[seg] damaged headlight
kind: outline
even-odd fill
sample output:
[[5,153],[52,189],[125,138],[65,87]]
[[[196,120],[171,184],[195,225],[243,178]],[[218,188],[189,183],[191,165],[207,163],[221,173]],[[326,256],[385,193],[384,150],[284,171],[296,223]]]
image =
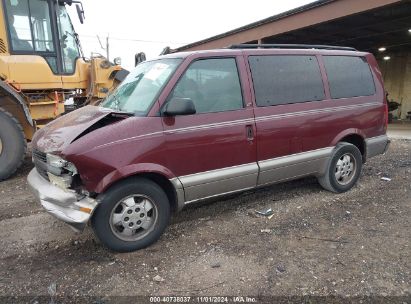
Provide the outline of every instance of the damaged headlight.
[[48,153],[46,156],[47,160],[47,164],[53,167],[62,168],[67,164],[67,161],[60,157],[56,155]]
[[72,176],[67,174],[65,175],[58,176],[53,174],[49,172],[47,172],[50,182],[56,186],[64,190],[68,189],[71,185],[73,177]]
[[58,156],[53,154],[48,153],[46,157],[47,157],[47,172],[50,182],[59,187],[65,190],[66,189],[70,188],[73,180],[73,176],[78,173],[76,168],[73,163],[69,162]]

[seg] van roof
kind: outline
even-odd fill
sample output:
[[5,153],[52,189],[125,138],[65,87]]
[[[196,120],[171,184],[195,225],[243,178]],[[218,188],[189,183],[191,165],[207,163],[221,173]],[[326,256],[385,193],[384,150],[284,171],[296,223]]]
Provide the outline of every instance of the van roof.
[[207,55],[211,56],[228,55],[251,54],[255,55],[260,54],[308,54],[313,55],[317,54],[330,55],[346,55],[365,56],[369,54],[368,52],[362,52],[350,47],[321,45],[287,44],[264,45],[250,44],[242,44],[238,45],[233,45],[226,48],[216,49],[202,50],[179,52],[159,56],[159,58],[185,58],[191,55]]

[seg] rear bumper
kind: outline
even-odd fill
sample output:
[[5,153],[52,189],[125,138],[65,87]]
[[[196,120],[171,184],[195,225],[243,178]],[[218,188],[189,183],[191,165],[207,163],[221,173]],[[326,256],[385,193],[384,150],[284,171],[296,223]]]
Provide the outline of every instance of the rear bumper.
[[387,135],[382,135],[380,136],[374,137],[366,139],[366,157],[367,159],[373,157],[377,155],[386,153],[388,149],[390,144],[390,140],[389,140]]
[[49,213],[68,224],[76,231],[82,231],[91,217],[92,213],[97,205],[97,201],[86,196],[84,197],[80,197],[75,193],[70,191],[66,191],[54,185],[42,177],[34,167],[28,176],[28,182],[34,193],[42,205],[46,210]]

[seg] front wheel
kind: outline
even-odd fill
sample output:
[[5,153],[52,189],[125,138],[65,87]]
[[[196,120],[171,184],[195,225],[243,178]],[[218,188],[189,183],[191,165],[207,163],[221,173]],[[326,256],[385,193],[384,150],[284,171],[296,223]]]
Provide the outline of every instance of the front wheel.
[[349,143],[341,142],[337,146],[329,162],[324,175],[319,177],[318,180],[322,187],[327,190],[338,193],[344,192],[350,190],[355,184],[359,178],[362,167],[362,157],[361,153],[357,147]]
[[144,248],[158,240],[168,224],[170,216],[170,204],[167,196],[160,186],[150,180],[142,178],[132,178],[115,185],[102,195],[101,200],[94,213],[91,222],[96,235],[104,245],[117,252],[129,252]]

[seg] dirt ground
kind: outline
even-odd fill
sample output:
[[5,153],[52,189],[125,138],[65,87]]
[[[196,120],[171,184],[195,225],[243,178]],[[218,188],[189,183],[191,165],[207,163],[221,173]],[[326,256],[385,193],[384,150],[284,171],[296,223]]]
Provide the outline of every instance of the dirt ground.
[[[89,227],[83,234],[76,234],[66,225],[44,212],[31,193],[26,182],[26,177],[32,166],[29,155],[22,169],[13,178],[0,183],[0,302],[16,302],[39,303],[41,296],[51,300],[54,296],[63,298],[67,296],[93,297],[93,303],[113,303],[121,301],[115,296],[160,295],[201,296],[335,296],[339,297],[378,296],[383,300],[401,299],[400,303],[411,302],[411,141],[395,140],[386,155],[373,158],[364,167],[360,181],[355,188],[344,194],[335,194],[322,190],[313,177],[277,185],[205,204],[191,206],[175,216],[160,241],[145,250],[124,254],[110,252],[97,243]],[[271,219],[257,216],[254,210],[264,210],[272,207],[274,214]],[[389,177],[392,181],[382,181],[381,176]]]

